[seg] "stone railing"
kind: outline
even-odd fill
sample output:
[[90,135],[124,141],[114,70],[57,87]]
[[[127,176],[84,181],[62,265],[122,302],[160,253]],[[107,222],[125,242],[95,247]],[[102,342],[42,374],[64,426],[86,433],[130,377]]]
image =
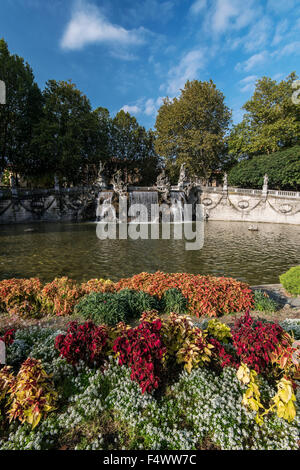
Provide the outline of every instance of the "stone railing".
[[279,223],[283,223],[300,225],[300,192],[285,191],[277,190],[264,190],[241,188],[205,187],[201,187],[199,194],[199,200],[204,206],[207,219],[212,220],[241,221]]
[[[255,195],[262,195],[264,191],[257,189],[240,188],[232,187],[228,187],[228,193],[244,194]],[[287,191],[279,190],[274,190],[268,189],[268,194],[276,197],[285,197],[300,198],[300,192]],[[202,191],[216,193],[220,193],[224,192],[224,191],[223,187],[219,186],[220,187],[212,187],[206,186],[208,187],[199,187]]]
[[[255,189],[227,187],[225,184],[224,187],[210,187],[198,186],[193,197],[193,204],[199,203],[203,204],[207,219],[212,220],[224,220],[300,224],[300,192],[285,191],[268,189],[261,190]],[[0,224],[13,223],[22,223],[38,221],[67,221],[96,220],[96,210],[99,193],[99,187],[95,186],[86,187],[58,188],[44,189],[4,188],[0,189]],[[135,191],[150,192],[156,191],[156,187],[143,187],[129,186],[129,192]],[[171,191],[182,191],[176,186],[172,186]]]

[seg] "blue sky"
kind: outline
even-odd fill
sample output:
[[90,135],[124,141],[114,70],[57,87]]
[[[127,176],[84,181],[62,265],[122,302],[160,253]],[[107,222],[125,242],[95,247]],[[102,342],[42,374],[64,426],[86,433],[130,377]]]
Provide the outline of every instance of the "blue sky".
[[135,115],[139,122],[147,128],[154,127],[156,113],[164,96],[175,97],[188,79],[208,80],[212,78],[225,95],[227,105],[233,109],[234,122],[239,122],[242,117],[241,107],[253,92],[255,80],[264,75],[280,80],[295,70],[299,75],[300,41],[300,0],[88,0],[0,0],[0,34],[8,43],[10,51],[24,57],[33,68],[37,81],[42,89],[48,79],[65,80],[70,79],[90,98],[93,108],[100,106],[108,107],[112,116],[122,108]]

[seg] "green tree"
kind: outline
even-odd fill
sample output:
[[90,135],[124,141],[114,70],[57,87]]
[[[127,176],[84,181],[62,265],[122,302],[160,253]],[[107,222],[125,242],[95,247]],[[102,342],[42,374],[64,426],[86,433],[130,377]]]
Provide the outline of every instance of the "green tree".
[[300,188],[300,146],[295,146],[288,149],[282,150],[269,155],[259,155],[249,159],[244,159],[233,167],[230,171],[228,176],[229,184],[233,186],[262,189],[264,175],[267,173],[269,178],[269,187],[272,189],[285,189],[298,191]]
[[0,172],[9,166],[12,171],[23,173],[30,171],[32,167],[32,162],[30,156],[30,147],[33,130],[41,115],[42,109],[42,97],[38,86],[35,82],[33,73],[28,63],[24,63],[24,59],[16,55],[11,55],[4,39],[0,39],[0,80],[4,81],[6,85],[6,105],[0,106]]
[[155,146],[157,153],[167,159],[167,167],[178,169],[182,163],[186,164],[192,174],[208,179],[213,171],[221,167],[226,148],[225,141],[231,118],[231,112],[224,102],[224,96],[216,87],[212,80],[205,82],[195,80],[187,82],[179,97],[171,100],[167,97],[158,112],[155,126],[157,138]]
[[244,104],[245,115],[241,123],[233,127],[231,134],[228,140],[229,153],[233,155],[238,159],[243,158],[250,158],[254,155],[265,154],[269,154],[278,150],[298,144],[300,141],[300,106],[293,103],[292,98],[293,91],[292,86],[293,81],[298,77],[293,71],[286,79],[278,83],[270,78],[264,77],[257,81],[255,91],[251,99]]
[[117,114],[112,121],[111,144],[111,154],[116,165],[124,170],[127,176],[136,174],[139,178],[140,182],[144,184],[151,184],[154,182],[157,172],[158,158],[155,152],[154,144],[155,140],[155,135],[152,130],[146,131],[144,127],[139,125],[135,117],[121,110]]
[[43,93],[44,102],[43,116],[35,130],[35,134],[32,145],[32,152],[36,161],[36,172],[41,173],[45,172],[57,174],[75,184],[81,182],[87,165],[99,161],[99,149],[100,145],[99,128],[99,116],[98,112],[92,112],[90,103],[87,97],[70,82],[49,80]]

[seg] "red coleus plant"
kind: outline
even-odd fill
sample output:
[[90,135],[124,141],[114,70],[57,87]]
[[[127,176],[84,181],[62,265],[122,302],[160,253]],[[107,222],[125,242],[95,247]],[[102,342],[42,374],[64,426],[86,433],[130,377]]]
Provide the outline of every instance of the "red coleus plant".
[[258,373],[265,371],[271,362],[271,356],[273,351],[276,351],[279,346],[287,347],[288,343],[285,332],[279,324],[275,323],[257,321],[252,318],[248,311],[244,316],[237,320],[232,331],[233,344],[237,354],[240,358],[242,362],[246,364]]
[[102,365],[106,357],[106,351],[108,344],[108,328],[105,326],[98,326],[89,321],[82,324],[75,322],[69,323],[67,333],[65,334],[58,335],[55,340],[55,348],[60,351],[60,355],[66,359],[68,363],[72,364],[73,366],[77,365],[80,360],[84,361],[88,366],[98,365],[96,366]]
[[131,367],[131,379],[137,382],[141,386],[142,393],[149,392],[159,387],[160,377],[163,360],[166,353],[166,348],[163,344],[161,339],[160,332],[162,325],[161,320],[158,319],[152,322],[143,321],[135,328],[129,329],[114,341],[113,350],[118,355],[119,365],[127,365]]
[[228,367],[234,367],[236,368],[240,365],[238,363],[231,354],[227,353],[224,347],[219,341],[214,338],[211,338],[207,341],[215,347],[212,351],[212,360],[218,364],[221,368]]
[[78,301],[85,293],[77,283],[67,277],[63,277],[61,278],[57,278],[52,281],[44,286],[41,293],[41,298],[44,312],[60,316],[72,314],[75,306]]
[[1,338],[0,336],[0,341],[2,341],[4,342],[6,346],[13,344],[15,337],[16,330],[12,328],[7,330],[6,330],[3,336]]
[[36,317],[40,315],[41,304],[40,297],[40,293],[43,287],[42,283],[38,278],[24,279],[12,279],[0,281],[0,310],[10,314],[25,317]]
[[253,295],[250,287],[246,284],[231,278],[196,275],[185,273],[169,273],[157,272],[153,274],[147,273],[139,274],[127,279],[121,279],[115,286],[117,290],[128,288],[138,290],[142,290],[150,294],[161,298],[166,290],[174,288],[179,289],[188,301],[190,312],[196,316],[207,315],[211,317],[219,316],[233,312],[245,311],[253,306]]

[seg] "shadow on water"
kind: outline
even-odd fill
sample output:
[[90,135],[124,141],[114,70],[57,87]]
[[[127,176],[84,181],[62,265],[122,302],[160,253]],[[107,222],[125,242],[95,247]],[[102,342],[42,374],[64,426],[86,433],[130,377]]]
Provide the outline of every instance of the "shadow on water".
[[54,277],[66,275],[77,280],[86,280],[97,277],[107,277],[115,280],[144,271],[154,272],[158,270],[170,272],[184,272],[210,274],[220,276],[231,276],[248,282],[252,284],[277,283],[279,275],[293,265],[300,264],[300,232],[298,226],[275,224],[258,224],[259,232],[248,231],[249,223],[208,221],[205,225],[205,238],[204,247],[197,251],[185,251],[185,240],[99,240],[96,236],[96,224],[90,223],[77,224],[67,223],[0,226],[0,279],[15,277],[29,277],[36,276],[46,281],[52,280]]

